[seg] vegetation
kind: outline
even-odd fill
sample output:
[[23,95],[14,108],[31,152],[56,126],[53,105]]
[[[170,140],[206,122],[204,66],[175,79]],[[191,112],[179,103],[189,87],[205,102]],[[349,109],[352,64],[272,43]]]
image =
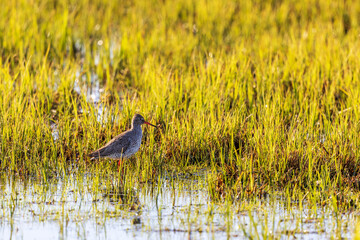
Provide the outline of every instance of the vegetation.
[[145,135],[141,151],[126,166],[125,182],[157,180],[166,172],[193,172],[203,168],[209,168],[208,187],[213,199],[243,199],[279,190],[291,197],[303,196],[314,202],[347,208],[357,207],[360,184],[359,155],[359,103],[360,95],[358,34],[360,3],[356,1],[301,0],[241,1],[152,1],[144,0],[119,2],[110,0],[55,1],[21,0],[8,3],[1,7],[0,36],[0,106],[1,168],[3,173],[27,177],[34,176],[46,182],[50,178],[75,173],[107,171],[116,173],[116,162],[90,161],[87,154],[127,128],[134,113],[142,113],[147,120],[160,126],[156,130],[144,127]]

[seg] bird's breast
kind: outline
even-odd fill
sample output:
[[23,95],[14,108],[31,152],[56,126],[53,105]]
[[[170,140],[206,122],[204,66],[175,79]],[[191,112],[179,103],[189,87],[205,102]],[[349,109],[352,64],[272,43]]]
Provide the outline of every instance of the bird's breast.
[[124,152],[125,156],[125,157],[129,157],[135,154],[139,149],[141,145],[141,138],[136,138],[138,139],[134,139],[127,150],[127,151]]

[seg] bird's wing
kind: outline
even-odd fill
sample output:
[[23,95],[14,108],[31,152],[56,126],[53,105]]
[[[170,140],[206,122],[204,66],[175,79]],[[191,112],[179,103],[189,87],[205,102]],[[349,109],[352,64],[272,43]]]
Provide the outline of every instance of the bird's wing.
[[130,146],[131,142],[129,138],[127,136],[127,132],[125,132],[117,136],[111,140],[104,146],[100,148],[89,154],[90,157],[103,157],[108,156],[116,152],[122,153]]

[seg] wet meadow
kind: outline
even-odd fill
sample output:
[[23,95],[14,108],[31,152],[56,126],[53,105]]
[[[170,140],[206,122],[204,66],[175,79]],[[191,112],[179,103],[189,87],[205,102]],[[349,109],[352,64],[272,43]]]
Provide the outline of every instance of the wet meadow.
[[[20,0],[1,3],[0,11],[0,125],[0,239],[298,239],[360,239],[359,205],[360,187],[360,54],[360,2],[354,0],[344,1],[310,0],[221,1],[209,0],[123,0]],[[130,127],[131,117],[138,112],[158,128],[143,126],[144,133],[140,151],[119,169],[116,161],[107,159],[91,160],[87,155]]]

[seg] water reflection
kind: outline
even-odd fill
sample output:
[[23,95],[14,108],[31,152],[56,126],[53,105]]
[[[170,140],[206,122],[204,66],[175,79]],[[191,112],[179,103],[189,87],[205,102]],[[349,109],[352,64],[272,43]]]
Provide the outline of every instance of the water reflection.
[[159,239],[178,239],[227,238],[231,237],[242,238],[262,238],[267,236],[300,238],[305,239],[336,237],[351,238],[354,228],[356,213],[351,213],[338,215],[323,207],[308,207],[306,203],[302,204],[295,202],[290,203],[283,198],[275,195],[261,200],[244,202],[238,202],[231,204],[217,204],[211,201],[207,191],[205,178],[201,176],[194,178],[174,178],[169,176],[162,178],[160,185],[138,184],[127,189],[120,186],[115,179],[106,179],[98,176],[86,175],[82,178],[71,176],[66,179],[57,178],[48,183],[42,183],[36,180],[23,181],[12,179],[2,179],[1,186],[3,193],[0,199],[1,212],[0,223],[0,235],[4,238],[44,239],[55,238],[118,239],[125,238],[146,239],[150,238]]

